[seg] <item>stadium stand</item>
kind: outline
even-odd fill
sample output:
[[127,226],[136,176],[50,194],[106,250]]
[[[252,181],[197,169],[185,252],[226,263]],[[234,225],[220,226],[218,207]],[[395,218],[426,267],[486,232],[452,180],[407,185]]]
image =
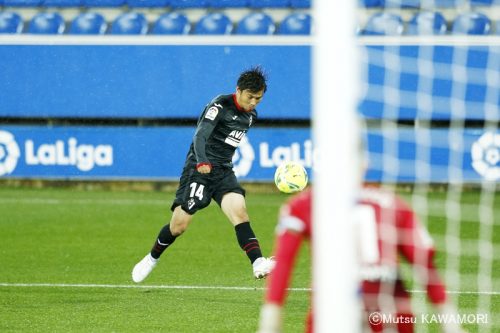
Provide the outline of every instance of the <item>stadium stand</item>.
[[460,3],[464,1],[465,0],[421,0],[421,8],[431,10],[431,9],[442,8],[456,8]]
[[36,7],[42,4],[42,0],[4,0],[4,6],[9,7]]
[[24,25],[23,21],[20,15],[16,13],[12,12],[0,12],[0,33],[3,34],[10,34],[21,33]]
[[500,0],[470,0],[470,5],[474,7],[475,6],[492,6],[494,5],[499,6],[500,4]]
[[233,30],[233,25],[229,17],[222,13],[210,13],[205,15],[197,22],[195,26],[194,33],[200,35],[218,35],[231,34]]
[[369,19],[364,28],[361,32],[364,35],[399,35],[403,34],[404,30],[404,24],[402,19],[399,15],[391,13],[383,12],[379,12],[372,15]]
[[147,33],[148,29],[148,24],[146,19],[144,15],[140,13],[129,12],[121,15],[116,18],[112,25],[111,32],[112,34],[125,35],[143,35]]
[[358,4],[360,7],[371,8],[376,8],[381,7],[381,3],[380,0],[358,0]]
[[248,0],[208,0],[208,7],[215,8],[244,8],[248,7]]
[[382,7],[391,8],[419,8],[421,4],[421,0],[381,0],[380,4]]
[[[68,22],[67,34],[203,34],[306,35],[311,33],[311,17],[309,13],[312,0],[0,0],[0,4],[7,13],[2,18],[0,33],[50,33],[38,28],[29,29],[31,17],[50,8],[63,17],[63,21]],[[358,4],[365,9],[359,24],[358,33],[365,35],[432,35],[455,34],[482,35],[500,33],[497,22],[500,18],[500,0],[358,0]],[[81,15],[88,11],[101,15],[105,21],[92,23],[91,16]],[[134,31],[133,24],[135,16],[143,16],[145,21],[135,23],[141,27]],[[86,29],[85,27],[93,24],[99,26]],[[123,20],[121,28],[118,19]],[[130,14],[130,9],[136,14]],[[102,28],[103,23],[107,28]],[[128,13],[132,16],[124,16]]]
[[176,35],[189,34],[191,29],[190,23],[188,19],[184,14],[175,12],[171,12],[162,15],[158,18],[153,27],[152,33],[157,34]]
[[103,16],[98,13],[86,12],[78,15],[72,22],[70,28],[69,33],[74,34],[94,34],[96,35],[105,33],[107,28],[107,24]]
[[290,5],[292,8],[301,9],[301,8],[303,9],[310,8],[311,6],[311,0],[291,0]]
[[83,4],[83,0],[43,0],[42,5],[42,6],[47,7],[78,7],[82,5]]
[[309,14],[301,13],[293,13],[284,18],[284,19],[280,24],[277,33],[281,35],[309,35],[311,31],[311,17]]
[[236,30],[236,34],[247,35],[271,35],[275,33],[276,28],[272,18],[268,15],[263,13],[250,13],[241,20],[238,24]]
[[491,31],[491,22],[489,18],[484,14],[475,12],[461,14],[456,17],[453,22],[452,29],[452,34],[477,35],[488,35]]
[[35,15],[31,20],[29,26],[28,32],[32,34],[60,34],[64,33],[65,29],[65,23],[63,17],[59,13],[53,12],[42,12]]
[[206,8],[208,4],[206,0],[171,0],[170,6],[173,8]]
[[42,0],[4,0],[4,5],[10,7],[36,7],[42,4]]
[[157,8],[169,6],[170,2],[170,0],[127,0],[126,4],[131,8]]
[[249,0],[249,7],[252,8],[285,8],[290,7],[290,0]]
[[437,12],[431,12],[425,11],[416,13],[411,19],[408,24],[406,33],[410,35],[441,35],[447,33],[447,28],[446,21],[444,17],[441,13]]
[[124,5],[125,4],[125,0],[82,0],[84,1],[83,5],[87,7],[119,7]]

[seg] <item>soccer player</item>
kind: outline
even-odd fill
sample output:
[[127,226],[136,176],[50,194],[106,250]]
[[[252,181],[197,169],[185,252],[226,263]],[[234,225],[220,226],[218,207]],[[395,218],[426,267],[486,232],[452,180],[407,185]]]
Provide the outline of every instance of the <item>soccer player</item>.
[[263,257],[258,241],[252,229],[245,202],[245,191],[238,182],[233,170],[232,159],[237,147],[257,118],[256,106],[260,103],[267,89],[267,77],[259,66],[240,73],[235,93],[217,96],[205,107],[198,120],[196,130],[184,166],[175,198],[171,207],[173,212],[170,222],[161,229],[151,251],[133,268],[132,278],[137,284],[146,278],[157,264],[161,255],[188,227],[195,213],[209,205],[212,199],[215,200],[234,227],[238,243],[249,259],[253,267],[253,276],[258,279],[266,277],[274,266],[272,258]]
[[[434,251],[431,238],[408,205],[392,192],[373,187],[364,187],[361,191],[356,209],[356,225],[359,229],[360,252],[366,252],[366,247],[370,250],[368,258],[362,258],[361,279],[361,290],[366,321],[365,328],[370,332],[414,332],[414,321],[410,301],[410,295],[406,290],[400,277],[398,256],[405,258],[414,268],[422,283],[426,285],[427,295],[438,313],[452,316],[456,314],[452,306],[448,303],[444,285],[433,263]],[[310,188],[292,198],[281,210],[277,230],[275,253],[276,266],[268,278],[265,302],[261,309],[258,333],[275,333],[282,332],[282,309],[294,264],[295,258],[303,241],[311,239],[311,201],[312,193]],[[443,332],[450,333],[464,332],[452,319],[450,323],[442,326]],[[310,312],[306,326],[306,332],[313,332],[312,317]],[[383,322],[382,315],[392,319],[394,326]]]

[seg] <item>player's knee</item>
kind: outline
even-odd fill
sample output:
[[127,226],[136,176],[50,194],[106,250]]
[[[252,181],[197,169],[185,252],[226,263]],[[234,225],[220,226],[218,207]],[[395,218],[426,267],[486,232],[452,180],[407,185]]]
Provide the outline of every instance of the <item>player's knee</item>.
[[173,236],[178,236],[185,232],[185,231],[188,227],[191,220],[192,216],[187,213],[179,206],[174,210],[174,212],[172,218],[170,222],[170,230]]
[[237,210],[235,215],[237,220],[244,222],[249,220],[249,217],[247,212],[245,208],[241,208]]
[[175,222],[171,222],[170,227],[170,228],[172,235],[177,236],[182,235],[180,234],[184,233],[188,226],[188,223],[183,221],[179,221]]
[[249,221],[249,217],[247,212],[245,208],[241,206],[241,208],[234,209],[227,211],[227,215],[231,221],[235,225],[240,223]]

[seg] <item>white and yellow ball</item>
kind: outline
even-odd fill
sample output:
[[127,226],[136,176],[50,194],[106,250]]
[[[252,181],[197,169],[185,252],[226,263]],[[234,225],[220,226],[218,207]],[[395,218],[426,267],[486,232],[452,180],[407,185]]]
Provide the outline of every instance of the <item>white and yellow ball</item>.
[[303,166],[300,163],[291,161],[282,163],[275,171],[274,180],[277,187],[281,192],[290,194],[301,191],[305,188],[308,182],[308,176],[307,172]]

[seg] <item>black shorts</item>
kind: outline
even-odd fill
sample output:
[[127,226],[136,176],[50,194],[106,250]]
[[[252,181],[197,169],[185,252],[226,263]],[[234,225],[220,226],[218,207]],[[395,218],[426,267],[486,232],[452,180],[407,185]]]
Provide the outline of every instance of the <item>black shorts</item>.
[[180,180],[179,186],[176,192],[176,197],[171,207],[172,212],[177,206],[181,206],[184,211],[192,215],[199,210],[208,206],[213,198],[220,206],[224,194],[232,192],[241,194],[245,197],[245,191],[238,182],[233,170],[228,167],[214,166],[209,174],[202,174],[197,171],[194,165],[186,165],[183,170]]

